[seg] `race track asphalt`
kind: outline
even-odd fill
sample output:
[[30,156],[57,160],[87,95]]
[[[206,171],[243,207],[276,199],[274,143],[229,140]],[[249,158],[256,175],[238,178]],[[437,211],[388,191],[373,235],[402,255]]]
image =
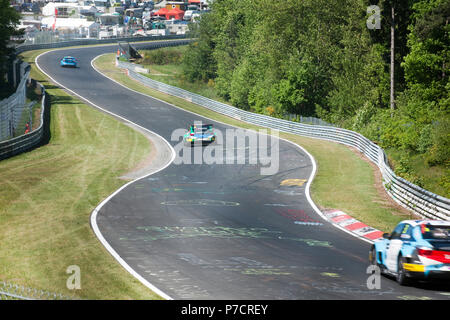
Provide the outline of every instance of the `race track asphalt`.
[[[414,297],[426,297],[436,299],[449,299],[439,290],[430,290],[422,285],[401,288],[393,279],[381,277],[381,289],[367,289],[368,252],[370,244],[341,231],[324,220],[313,210],[305,195],[305,180],[309,178],[312,170],[311,160],[301,149],[285,141],[258,135],[258,141],[269,141],[268,148],[260,147],[255,150],[249,142],[244,146],[227,144],[227,139],[214,145],[218,149],[233,151],[234,157],[229,153],[226,160],[234,159],[234,164],[195,164],[176,161],[160,172],[132,183],[117,194],[102,207],[97,217],[97,223],[103,236],[119,255],[141,276],[174,299],[284,299],[404,299]],[[91,60],[100,54],[117,52],[117,45],[57,50],[41,55],[38,60],[39,67],[56,81],[94,104],[158,134],[176,148],[180,140],[172,141],[171,136],[175,129],[186,129],[195,121],[214,124],[214,128],[224,135],[235,128],[186,112],[160,101],[131,91],[104,77],[91,67]],[[266,153],[270,155],[277,145],[279,149],[279,170],[270,176],[261,174],[261,167],[267,167],[260,155]],[[79,68],[65,69],[59,66],[59,60],[68,54],[79,59]],[[258,164],[249,163],[252,155],[258,155]],[[196,146],[188,149],[204,152],[205,147]]]

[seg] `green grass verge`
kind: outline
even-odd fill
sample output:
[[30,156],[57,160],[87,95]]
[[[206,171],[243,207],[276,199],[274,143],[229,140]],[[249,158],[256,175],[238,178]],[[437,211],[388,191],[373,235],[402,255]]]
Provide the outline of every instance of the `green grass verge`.
[[[0,162],[0,280],[83,299],[160,299],[118,264],[97,239],[90,226],[90,214],[99,203],[126,182],[117,178],[136,166],[150,153],[150,144],[145,137],[112,117],[82,103],[53,84],[34,65],[34,58],[43,51],[23,52],[24,59],[32,65],[31,77],[44,84],[51,97],[51,139],[48,144],[34,150]],[[65,272],[72,265],[80,266],[81,273],[81,290],[68,290],[65,283],[70,275]]]
[[[318,167],[318,171],[311,188],[311,195],[315,203],[322,209],[340,209],[371,226],[383,231],[392,231],[393,227],[401,220],[413,217],[393,202],[382,189],[381,182],[378,177],[378,170],[361,157],[358,153],[343,145],[327,141],[303,137],[285,133],[280,133],[281,137],[291,141],[303,147],[311,153],[316,160]],[[115,67],[114,62],[114,54],[106,54],[95,60],[94,65],[107,76],[132,89],[155,97],[184,109],[212,119],[243,128],[254,129],[261,128],[217,113],[182,99],[165,94],[147,87],[128,77],[124,71]]]
[[450,197],[450,168],[443,165],[429,166],[426,163],[426,157],[422,154],[410,154],[405,158],[405,151],[401,151],[393,149],[386,149],[386,153],[388,156],[390,164],[401,177],[437,194],[446,197]]

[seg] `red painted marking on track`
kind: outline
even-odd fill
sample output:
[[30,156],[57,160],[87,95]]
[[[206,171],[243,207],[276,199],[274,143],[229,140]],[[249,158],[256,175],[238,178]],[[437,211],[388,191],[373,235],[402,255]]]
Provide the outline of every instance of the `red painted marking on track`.
[[346,220],[352,219],[352,217],[346,214],[344,214],[330,219],[335,222],[340,222]]
[[280,215],[295,221],[308,222],[318,223],[319,221],[310,217],[310,216],[306,214],[304,210],[288,209],[277,209],[276,212]]
[[361,222],[358,222],[351,224],[345,227],[346,229],[351,231],[354,230],[362,228],[367,227],[367,225]]
[[[369,240],[376,240],[382,238],[383,232],[370,227],[339,210],[335,209],[329,210],[324,212],[328,219],[336,223],[341,225],[349,231],[351,231],[359,236],[363,237]],[[350,223],[346,226],[343,226],[343,222]],[[365,234],[365,232],[369,232]]]
[[376,231],[369,233],[363,236],[369,239],[374,240],[382,237],[383,233],[384,232],[379,231]]

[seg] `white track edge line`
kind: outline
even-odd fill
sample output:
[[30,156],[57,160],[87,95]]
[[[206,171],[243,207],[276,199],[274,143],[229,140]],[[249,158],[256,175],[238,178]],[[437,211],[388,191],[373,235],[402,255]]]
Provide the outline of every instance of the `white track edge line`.
[[39,70],[55,83],[95,107],[111,115],[131,124],[160,138],[168,145],[172,153],[172,158],[165,166],[149,174],[144,175],[125,184],[104,200],[92,211],[90,220],[92,228],[96,236],[107,250],[119,263],[123,267],[132,275],[144,285],[163,298],[167,300],[174,300],[171,297],[146,280],[127,264],[105,239],[101,233],[96,222],[96,218],[99,211],[109,200],[125,188],[131,184],[165,169],[172,163],[176,156],[175,151],[171,145],[162,137],[158,134],[135,123],[127,119],[102,108],[85,98],[64,86],[55,80],[40,68],[38,61],[39,57],[52,51],[51,50],[39,54],[35,59],[35,63]]

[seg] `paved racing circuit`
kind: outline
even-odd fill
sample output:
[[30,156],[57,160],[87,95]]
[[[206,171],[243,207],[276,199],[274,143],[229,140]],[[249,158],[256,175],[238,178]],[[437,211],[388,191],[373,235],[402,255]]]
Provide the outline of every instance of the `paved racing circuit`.
[[[261,165],[245,164],[172,164],[163,170],[130,184],[111,198],[98,212],[97,224],[104,238],[135,272],[173,299],[408,299],[412,298],[431,299],[449,299],[442,288],[431,290],[424,285],[401,287],[393,280],[381,277],[381,289],[367,289],[368,252],[370,244],[341,231],[324,220],[313,210],[305,195],[306,180],[310,177],[312,170],[311,160],[301,149],[290,143],[279,140],[280,163],[278,173],[269,176],[261,175]],[[104,77],[91,67],[91,61],[99,54],[117,52],[117,45],[97,47],[57,50],[41,55],[37,60],[40,68],[60,84],[98,106],[160,135],[174,146],[179,142],[170,140],[174,129],[186,128],[195,121],[214,124],[215,129],[222,131],[233,128],[186,112],[155,99],[133,92]],[[67,70],[59,67],[60,58],[69,55],[77,57],[80,68]]]

